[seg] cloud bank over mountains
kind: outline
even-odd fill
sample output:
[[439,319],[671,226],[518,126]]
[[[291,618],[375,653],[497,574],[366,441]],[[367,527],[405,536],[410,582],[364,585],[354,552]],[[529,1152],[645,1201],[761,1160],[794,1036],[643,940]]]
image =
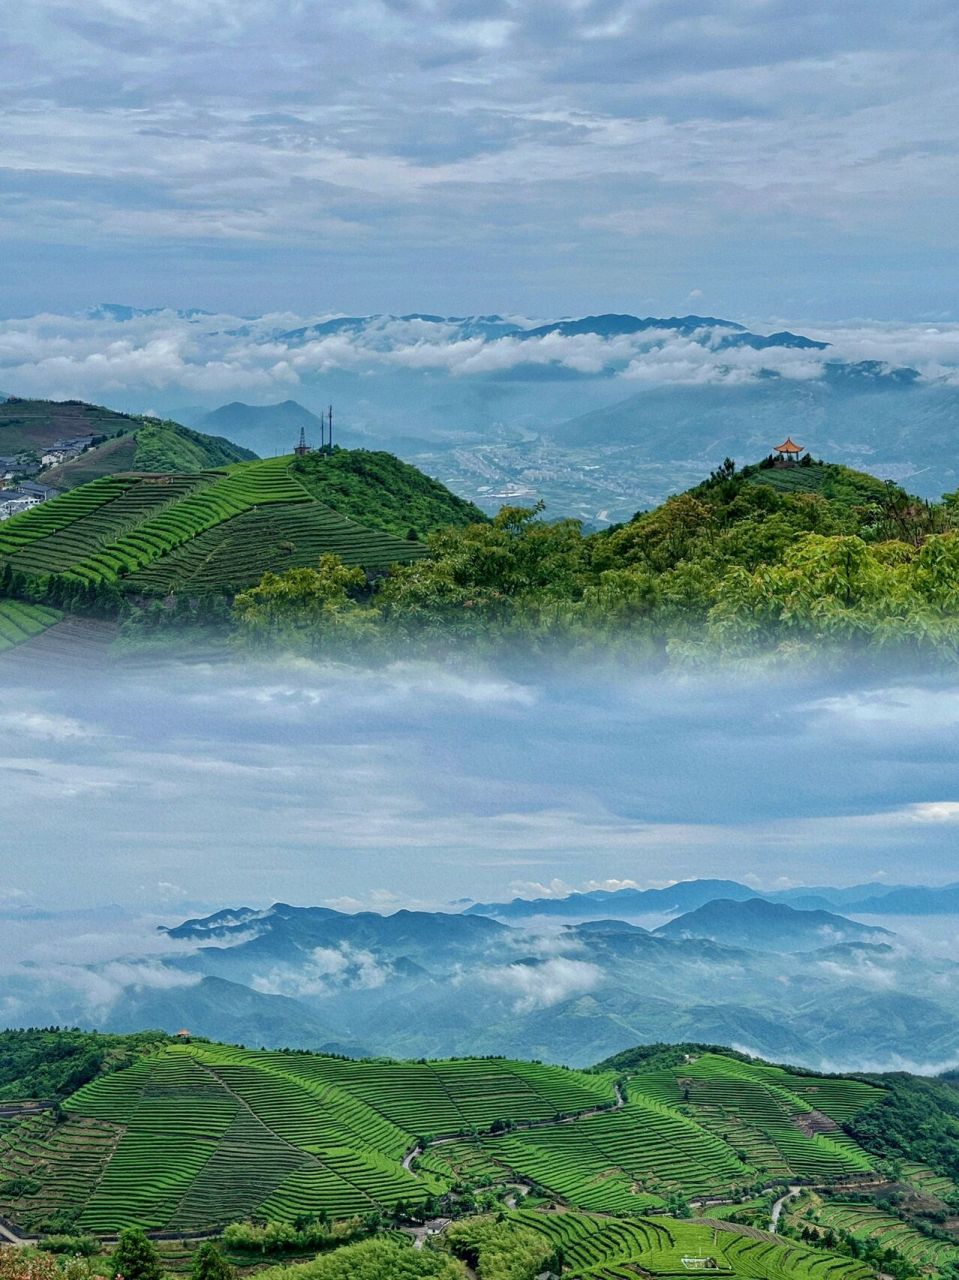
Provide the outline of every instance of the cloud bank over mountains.
[[262,403],[298,394],[331,375],[403,375],[498,380],[568,377],[617,380],[624,395],[648,385],[741,385],[773,376],[797,382],[821,380],[839,365],[865,365],[879,375],[909,368],[927,382],[959,383],[959,323],[896,325],[869,322],[807,326],[799,333],[783,328],[772,334],[752,332],[733,322],[712,317],[648,318],[596,316],[576,321],[539,321],[524,317],[346,316],[276,313],[253,318],[188,311],[101,306],[76,315],[44,314],[0,321],[0,387],[9,394],[57,399],[88,398],[149,411],[158,395],[188,396],[208,404],[240,396]]

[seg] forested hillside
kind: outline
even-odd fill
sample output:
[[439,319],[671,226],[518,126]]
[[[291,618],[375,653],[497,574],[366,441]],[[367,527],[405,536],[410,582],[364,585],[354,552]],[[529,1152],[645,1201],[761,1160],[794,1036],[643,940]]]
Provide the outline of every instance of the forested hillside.
[[303,626],[312,601],[273,578],[236,601],[240,634],[255,643],[264,639],[262,619],[269,612],[269,638],[309,649],[360,629],[368,646],[433,652],[470,647],[485,653],[512,649],[527,660],[601,651],[648,661],[693,664],[790,652],[791,660],[862,657],[953,663],[959,655],[959,538],[955,531],[959,509],[953,495],[940,504],[925,503],[868,475],[810,460],[785,469],[766,464],[738,469],[729,461],[703,484],[602,534],[585,534],[575,521],[548,522],[537,509],[504,508],[492,522],[441,530],[429,538],[429,557],[415,566],[395,569],[366,600],[341,592],[328,625]]
[[504,507],[492,521],[420,472],[388,454],[338,450],[167,475],[129,472],[97,480],[0,526],[0,590],[22,602],[124,617],[130,633],[210,622],[244,648],[379,659],[397,654],[511,653],[528,662],[603,655],[655,664],[710,665],[719,659],[857,662],[951,664],[959,660],[959,503],[954,494],[931,504],[870,476],[808,458],[787,468],[765,461],[739,470],[729,461],[696,487],[603,533],[586,533],[576,521],[549,522],[538,508]]

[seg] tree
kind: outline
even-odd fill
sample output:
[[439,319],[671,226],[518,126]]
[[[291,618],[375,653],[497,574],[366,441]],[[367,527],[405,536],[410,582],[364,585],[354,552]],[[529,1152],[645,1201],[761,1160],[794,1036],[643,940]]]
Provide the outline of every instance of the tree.
[[193,1257],[191,1272],[192,1280],[232,1280],[235,1275],[235,1270],[227,1261],[221,1251],[211,1240],[202,1244],[196,1251]]
[[234,618],[239,624],[240,641],[255,649],[275,644],[295,652],[314,653],[330,649],[349,652],[356,649],[370,634],[377,615],[375,610],[359,602],[357,597],[367,584],[362,569],[346,567],[337,555],[327,553],[321,557],[317,568],[293,568],[282,574],[266,573],[257,586],[237,596],[234,605]]
[[111,1259],[111,1271],[114,1277],[122,1276],[124,1280],[162,1280],[162,1270],[158,1251],[141,1229],[132,1227],[121,1230],[116,1248]]

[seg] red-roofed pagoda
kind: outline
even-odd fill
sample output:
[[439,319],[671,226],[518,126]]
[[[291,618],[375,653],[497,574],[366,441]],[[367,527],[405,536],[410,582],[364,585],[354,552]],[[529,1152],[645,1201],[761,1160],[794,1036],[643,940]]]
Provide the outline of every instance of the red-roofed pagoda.
[[786,440],[778,446],[773,447],[777,463],[792,463],[798,460],[803,451],[803,446],[799,445],[792,441],[791,437],[787,436]]

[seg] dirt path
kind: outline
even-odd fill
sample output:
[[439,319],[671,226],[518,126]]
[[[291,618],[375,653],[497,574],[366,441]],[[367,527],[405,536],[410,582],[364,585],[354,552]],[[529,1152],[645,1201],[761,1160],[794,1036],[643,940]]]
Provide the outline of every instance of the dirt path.
[[4,1220],[0,1220],[0,1246],[11,1246],[22,1247],[38,1243],[36,1238],[21,1235],[13,1225]]
[[[598,1107],[571,1115],[559,1120],[554,1119],[516,1123],[508,1133],[513,1133],[535,1129],[557,1127],[622,1109],[626,1104],[620,1084],[615,1081],[614,1086],[615,1101],[612,1107]],[[406,1153],[401,1162],[403,1169],[415,1175],[412,1164],[415,1159],[424,1153],[425,1148],[418,1143]],[[469,1140],[470,1134],[454,1134],[433,1139],[426,1144],[426,1148],[435,1147]],[[479,1137],[501,1136],[487,1132]]]
[[785,1206],[788,1201],[802,1193],[805,1188],[801,1185],[789,1185],[787,1192],[782,1195],[774,1204],[772,1208],[770,1230],[772,1233],[776,1233],[778,1228],[778,1224]]

